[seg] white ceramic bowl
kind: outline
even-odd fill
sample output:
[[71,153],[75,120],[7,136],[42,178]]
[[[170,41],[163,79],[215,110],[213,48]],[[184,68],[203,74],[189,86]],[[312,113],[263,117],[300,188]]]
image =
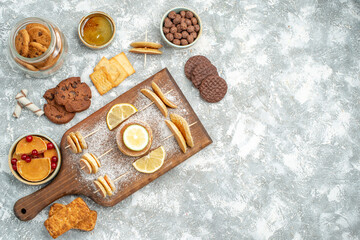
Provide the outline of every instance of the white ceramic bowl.
[[[54,140],[47,136],[42,134],[33,133],[31,134],[27,134],[22,136],[15,140],[15,141],[12,145],[9,151],[8,159],[9,167],[13,175],[20,181],[26,184],[31,185],[40,185],[46,183],[50,181],[56,176],[60,169],[61,165],[61,154],[59,148]],[[57,166],[56,168],[48,177],[41,181],[35,182],[28,181],[21,177],[18,172],[13,170],[11,160],[14,152],[19,141],[29,135],[42,137],[53,143],[54,146],[57,152],[58,158]]]
[[[177,8],[173,8],[167,11],[162,18],[160,25],[160,33],[163,40],[169,45],[177,49],[183,49],[188,48],[194,45],[202,35],[202,23],[200,18],[196,12],[191,9],[184,7],[175,7]],[[195,18],[196,18],[200,27],[197,38],[190,44],[186,45],[178,45],[174,44],[167,39],[164,34],[163,29],[165,19],[171,11],[176,11],[174,12],[178,13],[182,11],[189,11],[193,13]]]

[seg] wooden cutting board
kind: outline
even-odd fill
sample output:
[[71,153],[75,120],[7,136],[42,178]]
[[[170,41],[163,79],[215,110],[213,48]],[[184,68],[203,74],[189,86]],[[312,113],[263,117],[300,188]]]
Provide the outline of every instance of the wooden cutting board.
[[[62,166],[56,178],[49,184],[43,188],[17,201],[14,206],[15,215],[21,220],[27,221],[33,218],[43,209],[56,200],[66,195],[77,194],[86,196],[102,206],[113,206],[125,198],[151,182],[212,143],[211,139],[207,132],[168,70],[165,68],[151,77],[137,85],[68,130],[62,137],[61,144]],[[166,158],[162,167],[154,173],[150,174],[141,173],[135,170],[132,164],[138,158],[125,156],[117,147],[115,136],[120,129],[109,130],[106,125],[106,114],[114,104],[123,103],[132,103],[139,111],[152,102],[139,91],[144,88],[151,89],[151,81],[156,82],[164,93],[171,91],[166,96],[179,106],[176,110],[168,108],[169,113],[176,113],[184,117],[190,124],[196,122],[191,128],[192,135],[194,139],[195,146],[188,149],[185,154],[181,151],[174,137],[166,138],[172,134],[164,122],[165,118],[154,104],[130,117],[126,122],[138,120],[148,123],[152,129],[154,138],[151,149],[155,149],[161,145],[165,148]],[[87,174],[80,169],[79,164],[80,159],[85,151],[100,156],[111,148],[112,150],[100,159],[102,166],[96,174]],[[74,154],[67,146],[66,136],[71,132],[80,131],[84,136],[97,130],[97,132],[86,138],[89,147],[82,153]],[[96,189],[93,183],[98,177],[106,174],[113,180],[120,176],[127,173],[115,183],[116,187],[114,195],[103,198],[99,192],[95,193]]]

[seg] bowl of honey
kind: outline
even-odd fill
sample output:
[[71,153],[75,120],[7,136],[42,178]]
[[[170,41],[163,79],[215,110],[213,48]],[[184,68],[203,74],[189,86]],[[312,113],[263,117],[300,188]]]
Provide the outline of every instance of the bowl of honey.
[[107,14],[99,11],[95,11],[90,13],[82,18],[79,23],[78,30],[78,35],[83,44],[90,48],[95,49],[101,49],[107,47],[111,43],[115,36],[116,29],[114,20]]

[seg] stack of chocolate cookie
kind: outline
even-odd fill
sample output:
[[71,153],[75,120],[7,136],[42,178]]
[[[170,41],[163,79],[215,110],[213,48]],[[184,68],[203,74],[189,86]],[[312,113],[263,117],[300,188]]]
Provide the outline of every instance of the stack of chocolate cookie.
[[80,112],[85,110],[89,108],[91,104],[91,90],[87,84],[81,82],[80,77],[72,77],[62,81],[54,88],[47,90],[43,96],[47,102],[44,106],[44,112],[47,118],[51,121],[57,124],[62,124],[66,123],[70,121],[74,118],[76,112]]
[[218,75],[217,69],[205,56],[197,55],[188,59],[186,63],[184,68],[186,77],[191,80],[195,87],[199,89],[201,97],[205,100],[209,102],[217,102],[221,100],[226,95],[227,89],[227,84],[225,80]]

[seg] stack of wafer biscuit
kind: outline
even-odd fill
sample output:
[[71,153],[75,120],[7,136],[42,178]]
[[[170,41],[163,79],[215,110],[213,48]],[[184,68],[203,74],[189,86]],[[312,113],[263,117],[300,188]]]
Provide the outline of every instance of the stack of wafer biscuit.
[[162,45],[157,43],[151,42],[134,42],[129,45],[133,47],[133,48],[129,50],[129,51],[133,53],[146,54],[158,55],[162,54],[162,51],[158,50],[163,47]]
[[104,198],[108,195],[110,196],[113,195],[114,191],[116,190],[114,182],[111,179],[108,175],[103,176],[105,177],[100,176],[97,180],[94,180],[94,183],[96,187],[101,194]]
[[68,204],[64,205],[56,203],[51,206],[49,213],[49,217],[44,223],[45,226],[49,233],[54,239],[58,237],[66,232],[71,229],[77,229],[85,231],[92,231],[96,224],[97,216],[97,212],[89,209],[86,203],[80,198],[76,198],[75,200]]
[[136,72],[133,67],[124,53],[122,52],[109,60],[103,56],[99,63],[95,66],[94,71],[90,76],[90,77],[101,96],[106,93],[113,88],[118,86],[122,82],[129,76]]
[[86,142],[84,138],[80,132],[78,131],[76,132],[70,132],[67,137],[67,141],[69,145],[71,150],[75,153],[81,153],[83,149],[87,149],[88,147]]

